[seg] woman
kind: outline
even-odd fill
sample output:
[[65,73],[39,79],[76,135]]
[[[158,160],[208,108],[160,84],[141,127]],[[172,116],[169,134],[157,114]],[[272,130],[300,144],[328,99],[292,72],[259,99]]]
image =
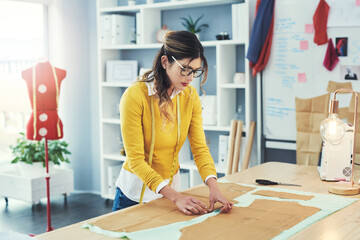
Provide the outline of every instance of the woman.
[[[128,207],[143,202],[147,202],[163,196],[173,202],[186,215],[203,214],[213,210],[215,202],[220,202],[224,205],[221,210],[226,213],[232,209],[233,204],[223,197],[217,185],[215,167],[206,143],[202,124],[200,99],[195,88],[188,84],[195,78],[203,74],[202,85],[206,81],[208,69],[203,47],[195,35],[186,31],[178,31],[167,34],[163,45],[155,57],[152,70],[145,73],[139,81],[128,88],[123,95],[120,102],[121,130],[127,157],[116,183],[117,189],[113,207],[113,211]],[[203,180],[208,186],[210,190],[210,207],[193,197],[187,196],[179,193],[180,177],[178,154],[187,136],[189,139],[196,165]]]

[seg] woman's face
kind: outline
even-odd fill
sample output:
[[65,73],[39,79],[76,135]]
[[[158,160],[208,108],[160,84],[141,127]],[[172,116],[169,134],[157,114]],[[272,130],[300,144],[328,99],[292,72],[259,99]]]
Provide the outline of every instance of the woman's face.
[[193,78],[193,73],[188,76],[183,76],[181,73],[182,68],[178,65],[180,64],[183,67],[191,68],[192,70],[196,70],[200,68],[201,68],[201,61],[200,57],[196,59],[195,59],[190,62],[190,58],[185,58],[180,60],[176,60],[179,62],[174,61],[170,64],[168,59],[166,55],[162,57],[162,61],[163,67],[167,68],[166,69],[166,72],[171,82],[171,90],[174,88],[180,91],[182,91],[192,82]]

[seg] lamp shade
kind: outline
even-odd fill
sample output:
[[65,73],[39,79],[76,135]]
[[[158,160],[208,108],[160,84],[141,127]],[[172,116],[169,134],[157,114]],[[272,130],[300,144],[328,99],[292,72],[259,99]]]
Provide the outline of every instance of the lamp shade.
[[320,126],[320,133],[323,139],[324,140],[329,142],[330,143],[335,145],[340,143],[345,134],[348,125],[338,118],[338,114],[334,113],[333,113],[329,115],[329,117],[322,121],[321,125]]

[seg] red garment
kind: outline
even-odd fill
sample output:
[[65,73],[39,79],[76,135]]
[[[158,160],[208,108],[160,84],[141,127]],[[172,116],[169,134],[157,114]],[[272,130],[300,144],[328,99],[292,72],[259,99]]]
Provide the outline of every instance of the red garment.
[[[22,71],[22,77],[25,81],[27,85],[32,109],[33,109],[30,119],[27,125],[27,139],[40,141],[43,137],[49,140],[55,140],[63,137],[63,126],[57,112],[58,106],[58,97],[62,80],[66,77],[66,71],[61,69],[55,68],[55,76],[53,70],[53,66],[48,62],[43,63],[38,63],[34,68],[30,68]],[[33,69],[35,69],[35,78],[33,78]],[[35,97],[36,105],[34,105],[34,95]],[[35,90],[34,92],[33,84],[35,84]],[[36,121],[34,123],[34,116],[36,117]],[[57,89],[55,83],[57,79]]]
[[335,49],[331,38],[330,37],[328,44],[327,51],[326,49],[326,54],[324,59],[323,66],[329,70],[330,71],[332,71],[335,67],[339,61],[339,59]]
[[313,23],[315,32],[314,37],[314,43],[321,45],[327,43],[328,39],[327,32],[327,25],[328,15],[330,7],[329,6],[326,2],[325,0],[320,0],[314,15],[313,18]]

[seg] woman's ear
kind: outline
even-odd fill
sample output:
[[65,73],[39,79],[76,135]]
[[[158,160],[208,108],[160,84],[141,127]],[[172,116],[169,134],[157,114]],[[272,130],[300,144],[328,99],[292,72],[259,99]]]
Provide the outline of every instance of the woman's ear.
[[161,62],[163,69],[167,70],[165,69],[167,68],[169,64],[168,57],[165,55],[164,54],[161,58]]

